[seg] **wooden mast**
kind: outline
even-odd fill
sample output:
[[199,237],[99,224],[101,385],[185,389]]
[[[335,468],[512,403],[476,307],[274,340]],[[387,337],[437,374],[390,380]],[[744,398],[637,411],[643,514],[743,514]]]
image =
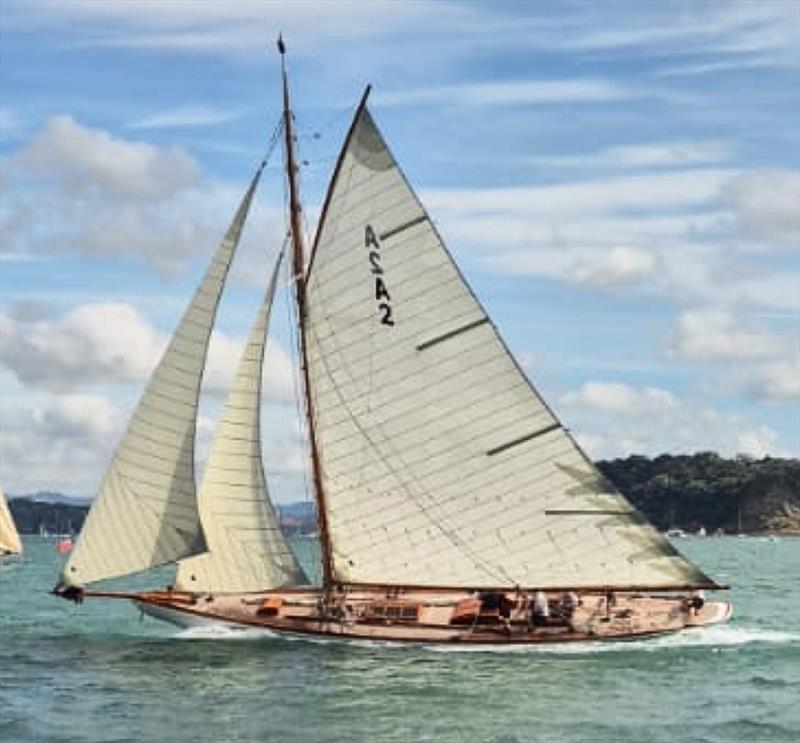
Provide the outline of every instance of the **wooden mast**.
[[283,93],[283,109],[287,179],[289,188],[290,225],[293,251],[292,270],[300,333],[300,362],[303,379],[303,388],[309,437],[314,491],[320,537],[324,588],[326,592],[333,585],[334,579],[326,503],[319,468],[319,459],[316,440],[312,398],[311,400],[307,356],[306,327],[306,282],[304,260],[304,242],[301,219],[302,210],[297,182],[297,169],[294,151],[294,140],[293,117],[290,106],[287,72],[285,62],[285,44],[279,35],[278,48],[281,58]]

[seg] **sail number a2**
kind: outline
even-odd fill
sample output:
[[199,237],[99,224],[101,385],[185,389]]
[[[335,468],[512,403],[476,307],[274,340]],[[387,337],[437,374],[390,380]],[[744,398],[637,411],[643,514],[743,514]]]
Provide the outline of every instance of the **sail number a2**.
[[371,225],[366,225],[365,230],[365,246],[368,250],[368,257],[375,283],[375,300],[377,304],[380,323],[389,326],[393,326],[394,322],[392,314],[391,299],[384,280],[384,270],[381,264],[380,244],[377,236]]

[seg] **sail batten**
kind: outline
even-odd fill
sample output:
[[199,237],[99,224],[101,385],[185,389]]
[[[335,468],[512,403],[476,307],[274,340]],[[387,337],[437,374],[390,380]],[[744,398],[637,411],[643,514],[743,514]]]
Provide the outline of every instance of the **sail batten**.
[[212,327],[229,268],[243,229],[254,193],[263,169],[263,163],[256,173],[176,330],[156,367],[110,463],[76,545],[63,571],[60,586],[81,586],[101,580],[132,574],[204,551],[205,542],[197,508],[194,469],[195,434],[198,399]]
[[270,501],[262,463],[260,413],[262,374],[270,312],[273,303],[280,263],[279,259],[248,338],[212,443],[197,503],[207,542],[205,553],[180,561],[174,584],[181,590],[213,592],[249,592],[304,583],[304,575],[281,531],[276,511]]
[[[361,106],[341,156],[319,228],[307,280],[308,370],[336,579],[357,585],[486,586],[508,585],[588,587],[609,584],[691,585],[711,582],[638,516],[623,497],[600,475],[525,376],[453,262],[433,224],[389,152],[367,109]],[[558,514],[578,510],[582,516]]]

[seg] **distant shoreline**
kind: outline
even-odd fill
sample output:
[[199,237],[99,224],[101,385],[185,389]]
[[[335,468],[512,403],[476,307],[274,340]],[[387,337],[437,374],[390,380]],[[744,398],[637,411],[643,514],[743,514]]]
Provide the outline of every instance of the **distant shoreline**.
[[[694,537],[701,528],[706,530],[706,538],[714,538],[714,532],[721,529],[726,537],[747,536],[800,536],[800,460],[768,458],[758,460],[741,457],[726,459],[712,452],[703,452],[691,455],[663,455],[653,458],[638,455],[596,463],[601,472],[661,533],[675,528],[684,531],[689,538]],[[72,498],[57,492],[44,492],[21,496],[8,495],[9,507],[21,534],[55,533],[75,533],[79,531],[88,512],[90,500],[86,498]],[[313,535],[317,529],[314,504],[308,500],[277,505],[284,533],[290,536]]]

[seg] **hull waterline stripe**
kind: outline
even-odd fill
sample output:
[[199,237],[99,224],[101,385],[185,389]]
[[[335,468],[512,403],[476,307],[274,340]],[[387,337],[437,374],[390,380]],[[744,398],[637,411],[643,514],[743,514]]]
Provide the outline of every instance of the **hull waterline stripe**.
[[447,333],[424,342],[416,346],[416,350],[419,351],[425,350],[437,344],[450,339],[463,333],[481,326],[489,322],[488,318],[486,317],[468,324]]
[[493,456],[516,446],[522,444],[553,431],[562,427],[559,423],[554,423],[544,428],[511,441],[491,449],[486,452],[487,456]]
[[422,223],[427,220],[427,215],[423,215],[408,221],[379,235],[379,239],[382,241],[394,236],[412,227]]

